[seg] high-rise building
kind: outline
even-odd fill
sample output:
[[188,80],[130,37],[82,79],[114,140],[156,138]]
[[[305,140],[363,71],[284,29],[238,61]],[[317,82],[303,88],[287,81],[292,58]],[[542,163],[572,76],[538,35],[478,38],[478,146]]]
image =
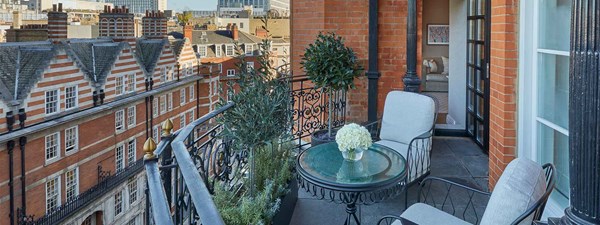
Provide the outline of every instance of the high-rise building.
[[106,0],[104,1],[108,3],[112,3],[116,6],[125,6],[130,9],[130,12],[136,14],[144,14],[147,10],[150,11],[154,10],[155,11],[163,11],[167,9],[167,0]]
[[289,15],[290,0],[219,0],[218,2],[217,9],[220,15],[227,14],[231,12],[238,12],[244,10],[244,6],[252,6],[253,13],[256,15],[261,15],[271,10],[276,10],[280,15],[284,16]]

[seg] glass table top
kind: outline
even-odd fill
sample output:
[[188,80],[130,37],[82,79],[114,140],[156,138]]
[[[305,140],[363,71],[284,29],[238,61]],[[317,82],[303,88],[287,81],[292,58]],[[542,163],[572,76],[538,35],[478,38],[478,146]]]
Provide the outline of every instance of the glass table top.
[[333,142],[312,147],[301,153],[298,157],[298,164],[300,174],[314,181],[328,185],[350,187],[357,187],[385,183],[390,183],[397,182],[405,177],[405,169],[406,161],[402,155],[395,151],[382,145],[374,144],[365,152],[362,159],[356,162],[345,160],[338,148],[337,143]]

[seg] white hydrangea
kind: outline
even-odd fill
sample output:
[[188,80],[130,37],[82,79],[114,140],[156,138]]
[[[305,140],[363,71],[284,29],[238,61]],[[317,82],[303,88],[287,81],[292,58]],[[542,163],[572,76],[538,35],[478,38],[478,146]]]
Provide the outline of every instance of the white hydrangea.
[[336,134],[336,141],[340,150],[341,151],[345,151],[352,150],[357,148],[361,148],[366,149],[372,145],[372,141],[371,136],[367,129],[364,127],[354,123],[352,123],[343,126]]

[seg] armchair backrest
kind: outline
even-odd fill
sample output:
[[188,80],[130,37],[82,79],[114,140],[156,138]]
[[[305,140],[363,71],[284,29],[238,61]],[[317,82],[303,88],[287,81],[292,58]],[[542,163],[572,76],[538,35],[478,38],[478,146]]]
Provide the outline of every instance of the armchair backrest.
[[491,195],[487,206],[481,221],[480,225],[497,224],[532,224],[533,219],[539,219],[543,207],[554,186],[554,167],[550,164],[544,165],[544,169],[538,164],[526,158],[521,157],[514,160],[507,166],[495,187]]
[[397,91],[392,91],[387,95],[384,107],[383,117],[381,123],[380,139],[384,140],[388,140],[406,144],[410,144],[412,139],[432,129],[435,122],[435,102],[431,97],[411,92]]

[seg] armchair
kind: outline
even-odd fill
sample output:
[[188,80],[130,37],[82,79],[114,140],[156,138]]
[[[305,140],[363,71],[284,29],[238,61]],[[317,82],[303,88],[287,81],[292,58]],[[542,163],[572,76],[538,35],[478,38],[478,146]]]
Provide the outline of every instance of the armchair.
[[[524,158],[517,158],[508,165],[498,182],[493,193],[484,192],[470,185],[446,179],[435,177],[429,177],[423,180],[419,192],[419,202],[411,206],[399,216],[384,216],[377,225],[448,224],[472,224],[464,220],[470,219],[475,224],[532,224],[534,220],[539,220],[555,184],[554,165],[546,164],[541,167],[536,163]],[[475,205],[481,200],[481,196],[491,196],[481,218],[479,216]],[[463,195],[457,197],[459,192]]]
[[[407,175],[405,181],[407,185],[411,185],[422,179],[430,173],[430,164],[432,144],[433,131],[437,115],[435,100],[428,96],[410,92],[396,91],[392,91],[387,95],[382,119],[366,126],[376,141],[375,143],[383,145],[397,151],[407,159]],[[407,191],[405,191],[405,208],[407,205]]]

